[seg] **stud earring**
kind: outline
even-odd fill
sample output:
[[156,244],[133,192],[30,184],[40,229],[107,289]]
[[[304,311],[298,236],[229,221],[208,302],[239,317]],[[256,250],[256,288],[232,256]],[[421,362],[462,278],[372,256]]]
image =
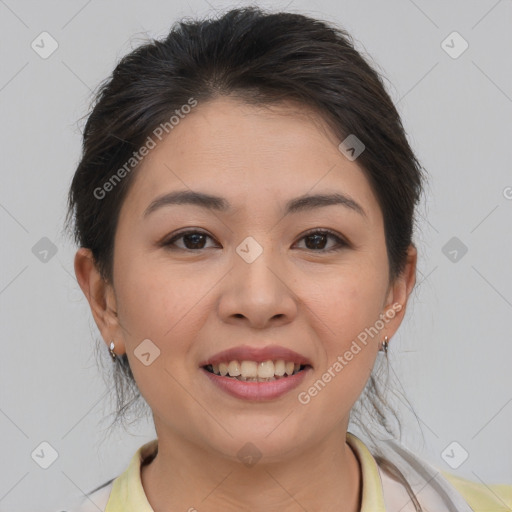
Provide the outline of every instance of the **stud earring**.
[[388,352],[388,344],[389,346],[388,340],[388,336],[385,336],[384,340],[382,341],[381,346],[379,350],[380,351],[385,353],[386,356]]
[[109,352],[114,362],[116,359],[116,353],[115,355],[114,349],[115,345],[113,339],[110,343]]

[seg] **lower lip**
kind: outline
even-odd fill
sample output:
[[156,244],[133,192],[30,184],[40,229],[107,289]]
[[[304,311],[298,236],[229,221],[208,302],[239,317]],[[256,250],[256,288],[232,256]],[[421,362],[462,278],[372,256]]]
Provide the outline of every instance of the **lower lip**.
[[275,399],[285,394],[295,388],[302,382],[306,375],[313,368],[307,367],[296,374],[278,379],[273,381],[263,382],[253,382],[241,381],[237,379],[214,374],[203,368],[200,368],[212,382],[222,390],[231,395],[237,398],[256,401],[262,401]]

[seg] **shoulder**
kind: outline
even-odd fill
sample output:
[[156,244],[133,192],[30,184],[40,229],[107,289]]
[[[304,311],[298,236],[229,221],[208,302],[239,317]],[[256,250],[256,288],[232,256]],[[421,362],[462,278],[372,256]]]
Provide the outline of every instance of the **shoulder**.
[[141,481],[141,465],[150,462],[156,454],[158,450],[158,439],[153,439],[140,446],[133,455],[128,465],[123,473],[101,485],[80,498],[73,506],[58,512],[105,512],[108,504],[109,509],[118,510],[125,510],[125,505],[132,502],[133,499],[139,503],[144,503],[145,496]]
[[384,492],[384,497],[391,501],[396,495],[400,500],[405,502],[405,495],[399,485],[393,484],[393,479],[405,485],[403,479],[409,486],[407,492],[411,491],[421,503],[430,510],[477,512],[512,512],[512,484],[489,484],[473,481],[457,476],[432,465],[412,452],[395,439],[389,439],[382,442],[378,447],[379,460],[391,463],[395,470],[390,478],[381,478]]
[[512,485],[500,484],[487,485],[456,476],[448,472],[440,471],[447,481],[460,493],[475,512],[487,512],[492,510],[494,512],[510,512],[512,509]]
[[83,497],[70,508],[59,512],[104,512],[112,489],[114,479],[112,479],[87,494],[85,498]]

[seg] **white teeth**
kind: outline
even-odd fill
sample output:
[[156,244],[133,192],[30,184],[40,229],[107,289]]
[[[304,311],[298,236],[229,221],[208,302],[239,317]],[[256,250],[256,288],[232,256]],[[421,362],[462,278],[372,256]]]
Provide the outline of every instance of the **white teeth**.
[[228,374],[228,365],[225,363],[219,363],[219,369],[220,375],[225,376]]
[[230,376],[235,377],[241,375],[241,371],[239,362],[235,360],[234,360],[229,363],[228,367],[228,371]]
[[269,360],[262,362],[258,362],[246,360],[242,361],[234,360],[227,362],[223,362],[210,366],[214,374],[224,376],[235,377],[243,381],[270,381],[297,373],[301,366],[300,364],[280,359],[275,361]]
[[274,377],[274,365],[273,361],[269,360],[270,361],[260,362],[258,365],[257,376],[260,378],[267,378]]
[[274,365],[274,372],[276,376],[283,376],[285,373],[285,361],[283,360],[277,360]]
[[241,375],[246,378],[253,377],[257,377],[258,375],[258,365],[256,362],[252,361],[242,361],[241,364]]

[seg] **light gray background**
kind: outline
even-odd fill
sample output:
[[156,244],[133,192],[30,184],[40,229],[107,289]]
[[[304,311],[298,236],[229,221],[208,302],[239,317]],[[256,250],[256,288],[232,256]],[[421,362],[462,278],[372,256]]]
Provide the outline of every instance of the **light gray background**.
[[[393,340],[390,354],[399,390],[405,393],[417,416],[417,421],[406,403],[398,402],[405,422],[405,444],[437,467],[484,483],[512,483],[512,344],[510,321],[512,316],[511,233],[512,199],[512,69],[512,1],[327,1],[274,2],[274,6],[338,22],[356,38],[358,49],[369,53],[387,79],[386,85],[401,114],[411,144],[431,176],[416,240],[420,255],[418,281],[405,322]],[[0,273],[0,298],[2,339],[0,409],[1,446],[0,511],[60,510],[76,497],[122,472],[137,447],[155,436],[152,425],[143,422],[129,433],[120,432],[107,439],[102,419],[109,410],[105,384],[95,364],[94,345],[97,334],[87,305],[73,275],[74,245],[62,234],[67,189],[80,153],[82,118],[87,113],[91,90],[112,71],[118,59],[150,36],[163,37],[178,17],[212,12],[206,0],[133,2],[0,0],[0,33],[1,178],[0,211],[2,254]],[[30,46],[42,31],[48,31],[60,46],[48,59],[42,59]],[[458,469],[451,469],[440,454],[454,440],[470,455]],[[47,469],[42,469],[30,455],[45,440],[58,452],[58,459]],[[440,45],[455,30],[470,44],[467,50],[455,60]],[[43,263],[31,250],[45,236],[57,246],[57,253]],[[468,247],[468,252],[454,263],[442,251],[453,236]],[[215,9],[235,4],[211,1]],[[453,457],[462,456],[457,446]]]

